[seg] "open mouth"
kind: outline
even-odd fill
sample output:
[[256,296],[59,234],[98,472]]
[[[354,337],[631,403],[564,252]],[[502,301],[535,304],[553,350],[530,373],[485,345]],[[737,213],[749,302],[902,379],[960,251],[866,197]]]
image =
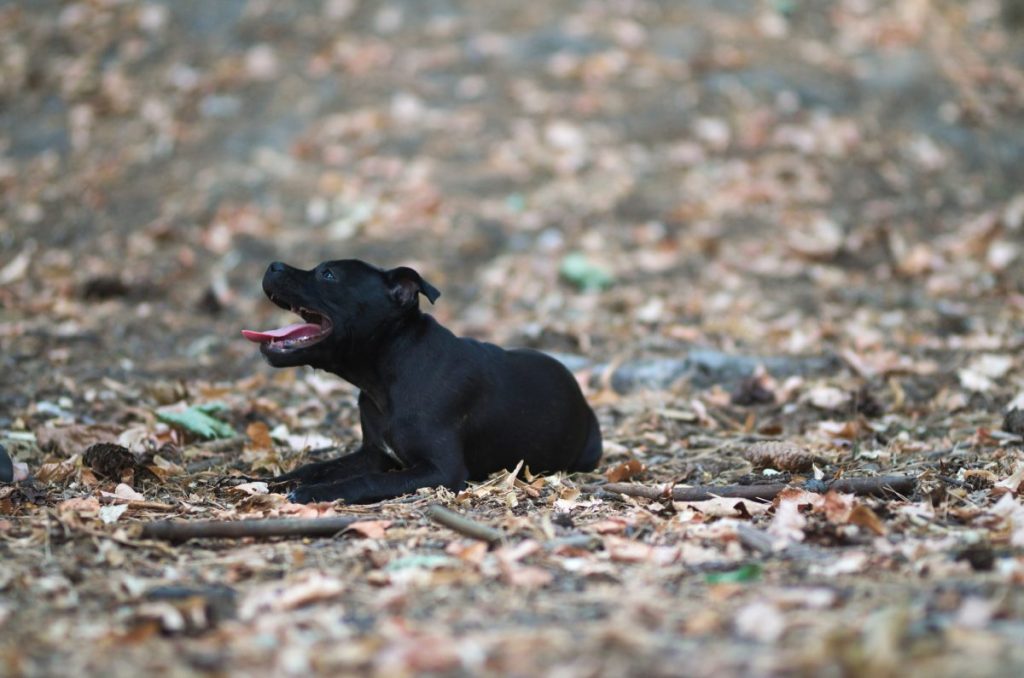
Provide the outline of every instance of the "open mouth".
[[327,316],[319,312],[304,308],[297,308],[286,304],[275,298],[270,299],[283,308],[287,308],[302,317],[305,322],[292,324],[279,328],[262,331],[242,330],[242,335],[250,341],[260,344],[266,350],[283,353],[307,348],[321,341],[331,334],[332,330],[331,322]]

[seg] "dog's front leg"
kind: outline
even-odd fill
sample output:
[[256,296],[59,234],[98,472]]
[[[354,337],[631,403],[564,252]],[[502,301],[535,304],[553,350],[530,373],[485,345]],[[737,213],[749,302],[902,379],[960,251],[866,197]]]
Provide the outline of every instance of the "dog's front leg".
[[300,485],[289,494],[290,501],[301,503],[341,500],[351,504],[370,503],[392,498],[426,487],[444,486],[455,491],[462,489],[468,476],[465,466],[459,461],[457,468],[441,468],[429,462],[424,462],[418,465],[398,471],[369,474],[343,480]]
[[299,482],[305,484],[314,484],[335,482],[362,475],[382,472],[395,467],[394,462],[378,448],[364,443],[360,448],[349,454],[330,460],[307,464],[273,478],[271,483]]

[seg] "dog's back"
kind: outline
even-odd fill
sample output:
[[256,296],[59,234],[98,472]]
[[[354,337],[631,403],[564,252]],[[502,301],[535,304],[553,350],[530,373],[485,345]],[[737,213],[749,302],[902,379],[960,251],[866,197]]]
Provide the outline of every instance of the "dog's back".
[[464,452],[471,479],[479,479],[503,468],[513,468],[522,458],[532,472],[567,470],[593,470],[601,456],[601,437],[596,418],[586,401],[574,376],[560,362],[545,354],[527,349],[505,350],[490,344],[463,338],[469,353],[480,356],[476,366],[480,373],[480,399],[473,408],[467,426]]

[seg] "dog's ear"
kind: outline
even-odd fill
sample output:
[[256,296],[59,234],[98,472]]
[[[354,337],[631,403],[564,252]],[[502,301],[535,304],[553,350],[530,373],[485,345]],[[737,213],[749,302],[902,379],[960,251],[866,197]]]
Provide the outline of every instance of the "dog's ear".
[[433,304],[440,295],[439,291],[433,286],[422,278],[418,272],[408,267],[399,267],[387,271],[387,279],[392,297],[402,306],[408,306],[415,305],[418,294],[422,293]]

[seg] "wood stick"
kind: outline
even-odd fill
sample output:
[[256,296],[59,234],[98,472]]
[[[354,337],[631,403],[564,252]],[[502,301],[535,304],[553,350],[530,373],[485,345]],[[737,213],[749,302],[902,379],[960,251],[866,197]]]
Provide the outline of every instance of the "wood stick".
[[165,520],[142,523],[141,537],[145,539],[153,539],[177,542],[195,538],[221,538],[236,539],[250,537],[262,538],[271,537],[333,537],[363,517],[342,516],[311,519],[270,519],[223,521],[212,520],[206,521],[177,521]]
[[430,519],[463,535],[486,542],[493,545],[505,540],[505,534],[499,530],[475,521],[467,517],[436,504],[432,504],[426,508],[426,514]]
[[[623,483],[609,483],[602,485],[587,485],[582,488],[590,492],[602,491],[659,500],[668,499],[679,501],[701,501],[710,499],[714,496],[742,499],[770,501],[791,484],[784,483],[753,485],[704,486],[694,487],[648,486]],[[916,478],[912,476],[883,476],[868,478],[843,478],[832,481],[809,481],[802,485],[793,485],[811,492],[824,493],[830,490],[845,493],[886,497],[899,497],[911,494],[916,486]]]

